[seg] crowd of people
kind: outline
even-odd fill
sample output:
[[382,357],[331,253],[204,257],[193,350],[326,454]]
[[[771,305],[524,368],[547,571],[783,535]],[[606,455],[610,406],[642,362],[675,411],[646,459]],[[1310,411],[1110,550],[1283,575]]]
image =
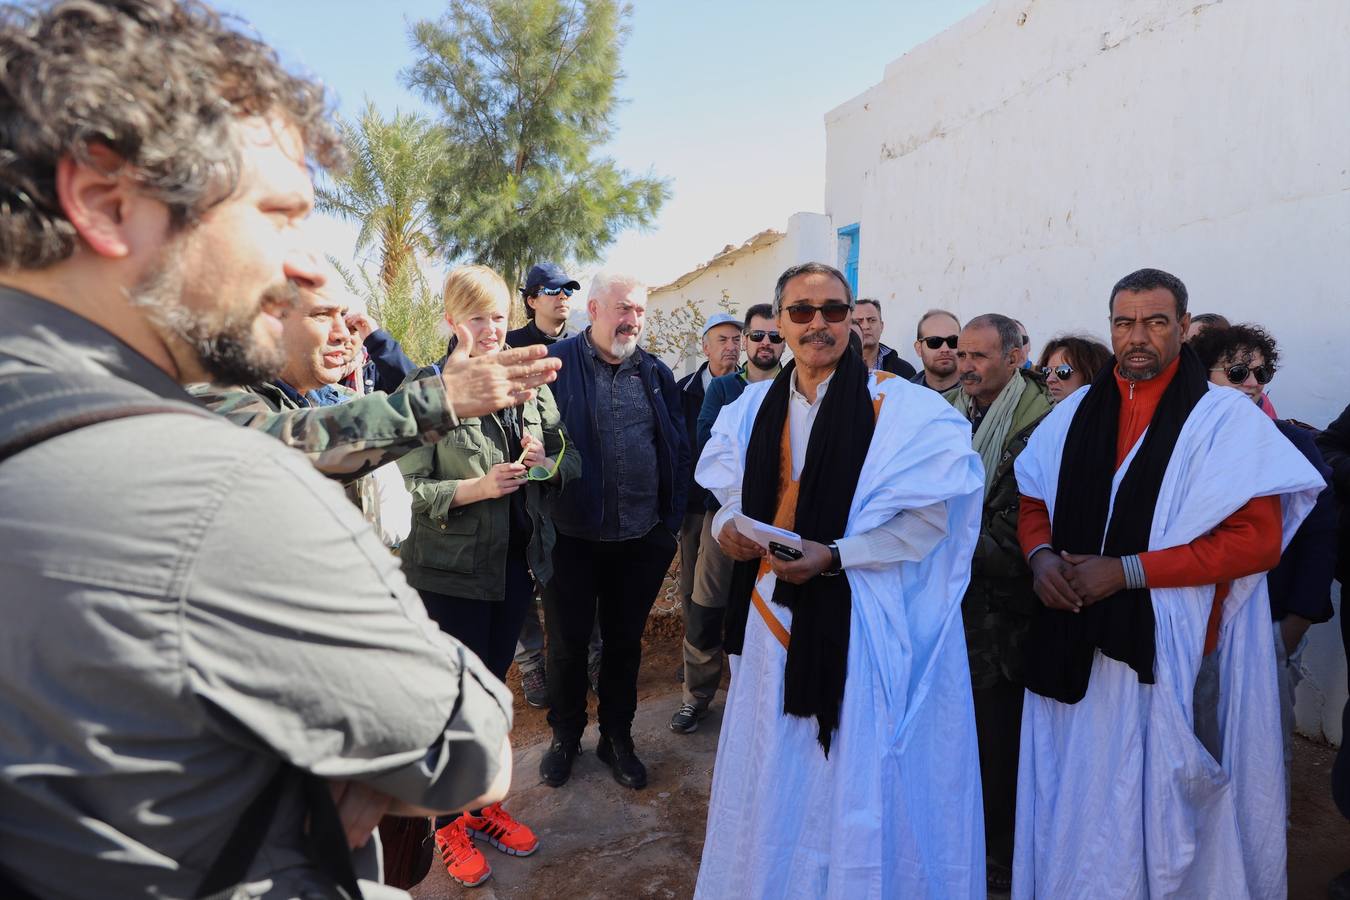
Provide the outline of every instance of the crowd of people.
[[[1171,273],[1141,268],[1102,290],[1107,342],[1076,333],[1051,338],[1035,361],[1025,325],[996,311],[967,320],[937,308],[917,317],[913,365],[885,343],[882,301],[856,297],[842,273],[818,261],[790,266],[742,316],[719,312],[701,326],[702,364],[681,380],[642,346],[648,291],[637,278],[601,272],[588,284],[585,328],[568,326],[580,284],[555,262],[536,263],[515,291],[489,266],[460,265],[443,282],[446,355],[422,367],[349,298],[304,224],[314,198],[309,166],[340,166],[342,150],[315,85],[285,72],[272,50],[195,2],[66,0],[0,15],[0,538],[0,583],[0,890],[6,897],[393,896],[426,872],[411,856],[433,845],[449,876],[470,887],[492,876],[488,853],[531,856],[541,838],[511,811],[511,663],[553,732],[537,776],[554,789],[567,785],[597,696],[597,755],[624,789],[643,790],[649,778],[633,734],[644,624],[676,556],[684,623],[682,689],[669,740],[698,730],[730,667],[696,897],[1284,897],[1295,663],[1310,625],[1332,619],[1331,583],[1348,573],[1350,408],[1323,431],[1278,416],[1266,391],[1282,360],[1268,328],[1190,312],[1187,287]],[[1350,817],[1350,752],[1341,750],[1331,790]],[[507,331],[517,291],[529,320]],[[1331,891],[1350,897],[1350,872]]]

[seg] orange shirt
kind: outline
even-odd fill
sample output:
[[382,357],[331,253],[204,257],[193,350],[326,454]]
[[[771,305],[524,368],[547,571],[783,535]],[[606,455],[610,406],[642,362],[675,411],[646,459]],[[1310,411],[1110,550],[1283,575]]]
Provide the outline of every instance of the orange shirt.
[[[1218,524],[1214,530],[1185,545],[1138,554],[1149,586],[1162,588],[1214,585],[1216,589],[1205,653],[1211,652],[1216,643],[1220,609],[1232,579],[1273,569],[1280,559],[1282,532],[1282,511],[1278,496],[1256,497]],[[1115,374],[1122,398],[1119,422],[1116,464],[1118,468],[1151,421],[1160,398],[1179,368],[1179,358],[1153,380],[1132,383]],[[1052,524],[1044,501],[1023,495],[1019,508],[1018,537],[1024,554],[1041,545],[1051,543]]]

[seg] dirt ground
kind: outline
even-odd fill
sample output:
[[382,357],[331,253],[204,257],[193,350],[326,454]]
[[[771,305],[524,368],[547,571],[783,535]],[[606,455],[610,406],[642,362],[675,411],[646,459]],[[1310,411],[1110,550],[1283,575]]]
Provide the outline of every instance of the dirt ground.
[[[652,616],[648,626],[638,688],[639,710],[634,732],[639,753],[650,768],[651,782],[645,791],[631,792],[617,786],[593,754],[594,725],[588,733],[571,782],[557,791],[538,784],[537,767],[549,735],[544,711],[527,707],[521,698],[518,675],[513,668],[507,679],[516,694],[515,721],[516,773],[507,809],[514,809],[541,834],[541,850],[530,859],[512,859],[484,846],[495,875],[483,886],[469,890],[452,883],[438,864],[413,893],[415,898],[578,898],[655,897],[679,900],[692,896],[705,826],[706,806],[722,706],[721,694],[696,735],[673,736],[664,725],[680,703],[675,671],[681,660],[682,623],[678,613]],[[1340,816],[1329,796],[1329,777],[1335,750],[1299,737],[1295,740],[1288,870],[1290,900],[1322,900],[1328,880],[1350,867],[1350,823]],[[594,720],[595,698],[589,707]]]

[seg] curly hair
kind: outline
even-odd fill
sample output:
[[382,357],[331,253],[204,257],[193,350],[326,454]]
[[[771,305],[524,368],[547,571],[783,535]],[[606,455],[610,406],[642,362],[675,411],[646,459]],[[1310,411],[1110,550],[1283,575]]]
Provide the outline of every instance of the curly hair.
[[41,268],[68,258],[76,247],[76,231],[63,213],[56,191],[57,164],[65,156],[92,166],[91,146],[102,145],[118,156],[146,194],[167,204],[173,228],[187,228],[236,189],[241,165],[235,125],[240,117],[278,114],[301,133],[309,159],[324,167],[342,164],[343,148],[329,121],[323,87],[283,69],[275,51],[258,38],[237,30],[198,0],[63,0],[0,7],[0,268]]
[[1068,363],[1074,370],[1083,374],[1086,381],[1091,382],[1102,369],[1114,362],[1114,355],[1108,347],[1090,336],[1065,334],[1055,336],[1043,348],[1037,367],[1041,369],[1046,367],[1050,358],[1057,352],[1062,351]]
[[1267,364],[1273,371],[1278,368],[1279,353],[1275,340],[1268,332],[1258,325],[1247,323],[1221,327],[1208,327],[1188,342],[1207,369],[1218,365],[1226,359],[1238,359],[1246,352],[1259,351]]

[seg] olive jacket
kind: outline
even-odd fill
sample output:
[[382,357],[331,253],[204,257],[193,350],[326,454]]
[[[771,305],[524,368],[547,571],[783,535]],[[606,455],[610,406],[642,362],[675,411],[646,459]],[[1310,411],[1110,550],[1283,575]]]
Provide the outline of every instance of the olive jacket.
[[[544,443],[546,456],[559,462],[554,477],[547,482],[529,481],[521,488],[533,530],[525,555],[537,584],[547,583],[552,577],[551,555],[556,534],[550,513],[552,498],[581,474],[581,456],[570,440],[560,460],[565,434],[553,395],[547,386],[541,386],[536,397],[522,407],[487,416],[465,418],[437,442],[408,453],[397,462],[412,498],[412,530],[400,549],[404,574],[414,588],[465,598],[500,602],[504,596],[510,497],[484,500],[452,508],[453,497],[464,480],[484,475],[496,464],[515,461],[506,456],[507,437],[500,416],[521,415],[525,431]],[[428,369],[410,374],[410,380],[426,376]]]

